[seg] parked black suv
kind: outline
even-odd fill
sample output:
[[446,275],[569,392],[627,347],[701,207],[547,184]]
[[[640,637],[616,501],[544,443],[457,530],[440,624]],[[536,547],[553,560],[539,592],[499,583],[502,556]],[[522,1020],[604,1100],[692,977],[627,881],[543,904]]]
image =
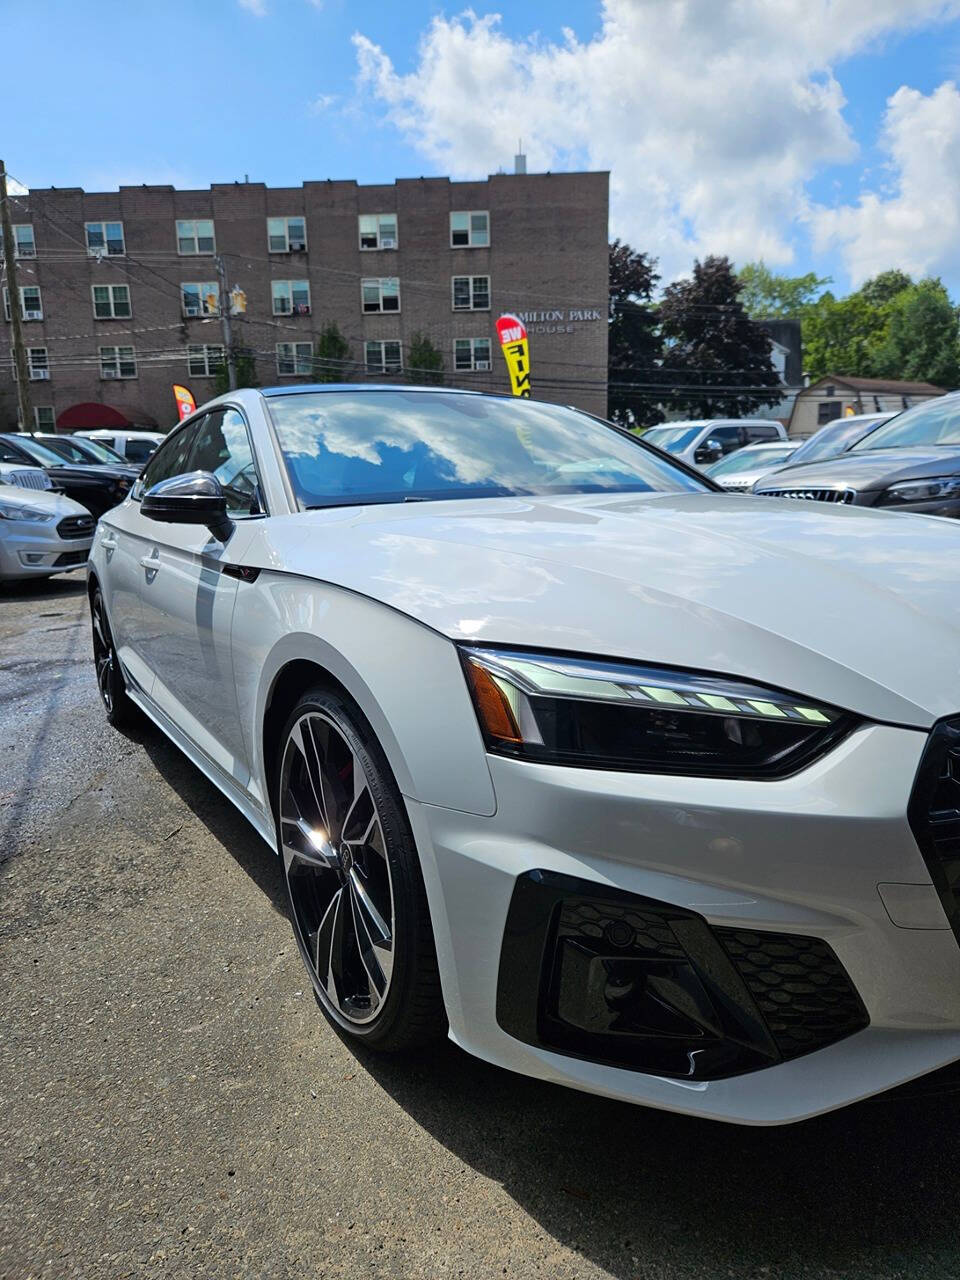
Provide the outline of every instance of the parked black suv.
[[55,487],[85,507],[97,518],[124,500],[135,478],[126,465],[82,464],[69,463],[46,445],[28,435],[8,433],[1,433],[0,438],[0,462],[44,468]]
[[813,462],[766,475],[752,489],[755,494],[822,501],[960,518],[960,391],[910,408],[873,431],[840,456],[825,462]]

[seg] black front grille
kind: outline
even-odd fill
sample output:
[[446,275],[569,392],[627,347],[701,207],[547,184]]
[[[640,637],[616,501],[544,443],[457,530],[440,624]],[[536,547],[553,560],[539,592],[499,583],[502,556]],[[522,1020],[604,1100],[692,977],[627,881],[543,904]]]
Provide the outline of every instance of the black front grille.
[[922,759],[908,810],[909,821],[951,926],[960,942],[960,716],[941,722],[933,729]]
[[60,537],[65,540],[89,537],[93,535],[95,527],[95,521],[90,514],[64,517],[57,525],[57,532]]
[[551,872],[533,871],[517,879],[502,944],[497,997],[497,1021],[503,1029],[520,1040],[579,1057],[661,1075],[703,1080],[724,1078],[765,1067],[823,1048],[868,1026],[869,1016],[845,970],[828,944],[821,939],[765,931],[712,927],[694,911]]
[[856,497],[856,492],[850,488],[839,489],[820,487],[810,488],[767,488],[757,491],[762,496],[778,497],[803,500],[812,500],[845,505],[854,504]]
[[865,1009],[845,970],[828,944],[819,938],[738,929],[714,928],[715,932],[750,991],[782,1056],[788,1060],[838,1040],[865,1026],[867,1021]]

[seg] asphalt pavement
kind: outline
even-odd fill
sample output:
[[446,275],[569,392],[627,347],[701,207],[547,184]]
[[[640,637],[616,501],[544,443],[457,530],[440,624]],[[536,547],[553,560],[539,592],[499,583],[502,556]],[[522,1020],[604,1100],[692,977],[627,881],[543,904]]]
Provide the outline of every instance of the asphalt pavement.
[[514,1076],[471,1059],[452,1046],[400,1060],[350,1050],[322,1019],[313,999],[289,929],[281,874],[275,857],[213,787],[151,726],[122,737],[103,720],[93,673],[83,581],[66,575],[37,586],[0,588],[0,1272],[3,1278],[241,1277],[430,1277],[662,1280],[684,1277],[957,1277],[960,1247],[954,1216],[960,1197],[960,1068],[951,1068],[878,1099],[788,1129],[740,1129],[621,1105]]

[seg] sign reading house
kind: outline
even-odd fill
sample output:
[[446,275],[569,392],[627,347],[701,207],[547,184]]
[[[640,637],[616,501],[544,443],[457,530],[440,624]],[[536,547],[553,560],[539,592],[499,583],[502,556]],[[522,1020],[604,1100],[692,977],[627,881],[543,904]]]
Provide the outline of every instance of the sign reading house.
[[520,311],[516,313],[526,326],[528,333],[574,333],[576,323],[604,321],[607,315],[601,308],[562,308],[553,310]]

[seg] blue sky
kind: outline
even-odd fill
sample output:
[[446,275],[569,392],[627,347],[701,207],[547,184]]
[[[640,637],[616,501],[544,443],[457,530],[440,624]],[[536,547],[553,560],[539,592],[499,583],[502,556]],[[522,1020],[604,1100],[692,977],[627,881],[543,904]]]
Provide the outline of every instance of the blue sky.
[[760,254],[780,270],[832,274],[841,290],[885,265],[941,275],[960,293],[960,144],[960,4],[941,0],[724,0],[531,0],[509,6],[474,5],[475,16],[417,0],[359,5],[342,0],[103,1],[95,7],[41,0],[30,7],[2,0],[3,28],[19,56],[3,80],[6,164],[26,184],[112,189],[121,183],[166,182],[195,187],[245,177],[277,185],[335,176],[377,182],[418,174],[482,175],[510,162],[521,133],[533,168],[602,167],[612,171],[611,231],[659,257],[666,279],[686,271],[694,255],[724,251],[739,262]]

